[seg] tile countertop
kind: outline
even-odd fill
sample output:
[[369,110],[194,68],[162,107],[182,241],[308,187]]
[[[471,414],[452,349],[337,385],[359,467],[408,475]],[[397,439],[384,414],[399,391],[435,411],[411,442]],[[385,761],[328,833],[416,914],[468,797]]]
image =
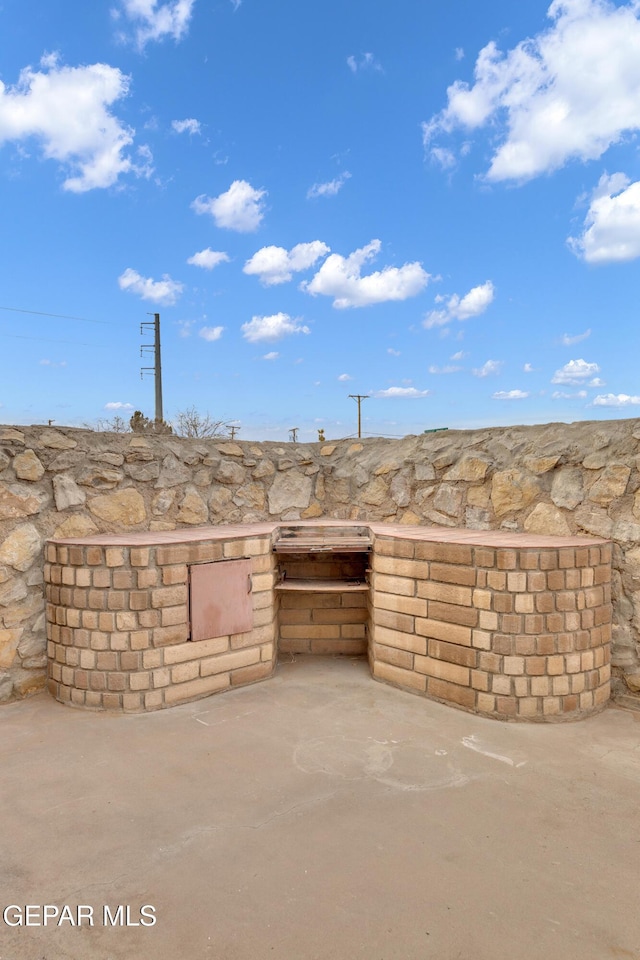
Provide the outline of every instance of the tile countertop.
[[204,541],[230,540],[271,535],[282,528],[298,528],[305,530],[323,528],[342,528],[348,530],[358,527],[366,527],[376,537],[396,538],[406,540],[464,544],[500,548],[551,548],[576,547],[609,543],[607,539],[589,536],[555,536],[499,530],[472,530],[460,528],[390,524],[375,522],[323,519],[304,521],[276,521],[183,528],[169,531],[138,531],[114,534],[104,533],[85,537],[51,538],[47,542],[66,545],[135,546],[151,546]]

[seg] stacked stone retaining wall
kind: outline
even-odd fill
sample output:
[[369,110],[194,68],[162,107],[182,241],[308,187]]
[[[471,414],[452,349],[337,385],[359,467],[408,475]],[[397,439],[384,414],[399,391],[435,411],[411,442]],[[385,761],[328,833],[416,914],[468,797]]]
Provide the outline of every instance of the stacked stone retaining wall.
[[613,695],[630,705],[640,702],[640,422],[635,419],[443,432],[394,440],[371,439],[308,444],[236,442],[100,433],[80,429],[39,426],[0,427],[0,702],[27,695],[44,687],[46,662],[46,623],[43,585],[44,541],[50,537],[80,537],[91,534],[192,528],[207,524],[327,518],[529,532],[562,536],[582,534],[613,540]]

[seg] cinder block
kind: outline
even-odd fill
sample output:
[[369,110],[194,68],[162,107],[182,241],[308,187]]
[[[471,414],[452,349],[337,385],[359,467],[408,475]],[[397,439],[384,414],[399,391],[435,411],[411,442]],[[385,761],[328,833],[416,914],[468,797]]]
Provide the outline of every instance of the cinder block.
[[324,624],[325,625],[282,625],[280,629],[280,633],[283,638],[298,638],[304,636],[313,639],[331,638],[336,639],[340,637],[340,629],[339,625]]
[[478,611],[470,607],[466,607],[450,603],[444,603],[433,600],[429,600],[428,605],[428,618],[432,620],[463,625],[469,627],[475,627],[478,625],[479,617]]
[[439,678],[429,677],[427,683],[427,691],[428,695],[437,699],[456,704],[472,711],[475,707],[476,701],[476,692],[472,689],[468,687],[458,685]]
[[461,646],[435,639],[428,640],[428,655],[433,658],[438,660],[442,660],[468,667],[475,667],[477,662],[477,650],[472,647],[465,646]]
[[153,687],[156,689],[168,686],[171,681],[171,673],[169,669],[164,667],[161,667],[152,671],[152,677]]
[[474,553],[474,564],[479,567],[486,567],[490,568],[495,566],[495,550],[488,548],[480,547],[476,547]]
[[374,554],[372,561],[372,568],[375,572],[388,575],[416,579],[427,579],[429,576],[429,563],[426,561],[417,561],[405,559],[398,557],[390,557]]
[[524,572],[509,572],[507,575],[507,589],[511,592],[515,593],[520,592],[525,592],[527,589],[527,574]]
[[516,613],[531,614],[534,612],[534,604],[535,598],[532,594],[522,593],[520,594],[516,594],[514,598],[514,608]]
[[451,643],[471,646],[472,633],[471,628],[456,624],[439,620],[417,618],[415,622],[416,633],[422,636]]
[[325,639],[311,639],[311,653],[318,655],[345,656],[362,656],[366,654],[367,650],[367,643],[361,639],[347,639],[341,638],[337,640]]
[[383,574],[374,574],[372,578],[372,583],[374,590],[406,597],[411,597],[415,596],[416,590],[416,581],[413,579],[387,575]]
[[380,643],[373,644],[373,656],[374,660],[381,660],[392,665],[408,670],[413,670],[413,654],[409,651],[388,646]]
[[155,550],[156,562],[159,566],[187,563],[189,558],[189,545],[185,544],[172,544],[170,545],[157,546]]
[[174,666],[171,671],[171,683],[182,683],[193,679],[199,675],[199,671],[200,665],[199,661],[190,661]]
[[137,570],[136,583],[138,589],[143,589],[156,586],[158,585],[160,571],[155,568],[145,568]]
[[374,556],[388,556],[409,559],[414,559],[414,545],[412,541],[389,539],[376,534],[374,548]]
[[[472,589],[468,587],[450,584],[443,584],[430,581],[417,583],[417,595],[425,598],[429,600],[437,601],[448,604],[455,604],[470,607],[472,604]],[[490,604],[491,593],[485,592],[486,597]]]
[[265,661],[237,669],[232,671],[230,677],[232,686],[239,686],[251,683],[268,678],[273,673],[273,664],[269,661]]
[[252,647],[246,649],[235,651],[217,656],[204,659],[200,661],[200,673],[201,677],[207,677],[213,674],[225,673],[232,670],[258,662],[260,659],[260,647]]
[[505,674],[514,676],[519,675],[523,675],[525,671],[525,658],[516,656],[505,656],[503,666]]
[[134,691],[143,691],[149,689],[151,680],[151,676],[149,672],[145,671],[130,674],[129,683],[130,689]]
[[373,622],[377,625],[407,633],[414,633],[414,618],[411,616],[377,608],[374,608],[372,612]]
[[163,704],[163,691],[159,690],[145,692],[144,699],[145,709],[150,710],[159,709]]
[[551,679],[546,676],[540,676],[538,677],[532,677],[531,682],[531,692],[533,696],[538,696],[543,697],[549,695],[551,688]]
[[230,686],[230,679],[229,674],[224,673],[202,678],[198,678],[178,685],[168,687],[164,693],[166,705],[206,696],[227,688]]
[[427,613],[427,603],[426,599],[414,597],[403,597],[391,594],[374,591],[372,601],[374,609],[379,608],[418,617],[426,617]]
[[163,567],[162,572],[162,582],[164,586],[187,583],[188,571],[187,564],[181,563],[183,564],[168,565]]
[[382,627],[376,626],[374,630],[375,643],[380,643],[403,650],[424,655],[427,650],[427,642],[425,637],[401,632]]
[[456,566],[452,564],[435,562],[430,564],[430,570],[429,579],[434,582],[449,583],[472,587],[476,585],[476,571],[473,567],[463,566]]
[[487,586],[496,591],[505,591],[507,581],[505,572],[494,570],[489,570],[487,573]]
[[425,657],[416,655],[414,658],[414,668],[417,672],[421,673],[457,684],[468,686],[470,685],[470,673],[469,669],[458,664],[439,660],[431,657]]
[[186,585],[177,585],[170,587],[160,587],[151,590],[151,606],[154,608],[161,608],[167,606],[182,605],[187,603],[187,592]]
[[263,644],[260,646],[261,656],[261,661],[267,661],[272,662],[274,658],[275,649],[275,645],[272,641],[272,643]]
[[[471,565],[473,558],[473,554],[472,547],[464,544],[428,542],[423,542],[419,541],[415,543],[415,557],[419,560],[429,560],[449,564],[461,564]],[[434,576],[432,567],[430,576]]]
[[150,551],[148,547],[141,548],[139,547],[131,547],[130,552],[130,562],[133,567],[146,567],[149,565],[150,555]]
[[535,717],[542,713],[538,699],[534,697],[524,697],[518,700],[518,715],[524,717],[530,718]]
[[262,554],[268,554],[270,551],[270,536],[258,538],[249,538],[233,541],[225,542],[223,548],[223,556],[229,559],[258,556]]
[[482,692],[478,692],[476,703],[478,712],[492,714],[496,711],[496,698],[488,694]]
[[161,609],[161,626],[173,626],[187,623],[187,608],[185,604],[180,606],[166,607]]
[[510,677],[499,675],[493,675],[492,680],[492,692],[497,695],[512,695],[512,680]]
[[479,670],[471,670],[470,681],[472,688],[478,691],[488,692],[490,688],[490,678],[488,674]]
[[407,689],[416,690],[423,693],[426,691],[427,681],[426,675],[418,674],[413,671],[404,669],[385,662],[380,660],[375,660],[373,667],[373,675],[376,679],[383,680]]
[[497,550],[496,561],[496,565],[498,569],[507,571],[512,570],[516,570],[517,566],[517,551],[513,549],[508,549],[502,548]]

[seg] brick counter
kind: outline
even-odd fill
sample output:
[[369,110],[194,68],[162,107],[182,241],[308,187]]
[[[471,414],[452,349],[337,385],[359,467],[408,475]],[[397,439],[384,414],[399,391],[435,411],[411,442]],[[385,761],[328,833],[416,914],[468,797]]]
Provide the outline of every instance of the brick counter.
[[[279,595],[275,588],[284,563],[272,552],[279,525],[266,523],[48,541],[45,568],[50,692],[60,701],[89,708],[137,712],[158,709],[270,677],[275,668],[278,649],[351,655],[367,650],[373,677],[411,692],[500,719],[554,720],[582,717],[602,708],[610,696],[611,544],[599,539],[367,524],[372,541],[368,592],[361,595]],[[251,576],[250,623],[239,632],[193,640],[188,585],[190,567],[245,558]],[[322,529],[349,528],[348,523],[326,521]]]

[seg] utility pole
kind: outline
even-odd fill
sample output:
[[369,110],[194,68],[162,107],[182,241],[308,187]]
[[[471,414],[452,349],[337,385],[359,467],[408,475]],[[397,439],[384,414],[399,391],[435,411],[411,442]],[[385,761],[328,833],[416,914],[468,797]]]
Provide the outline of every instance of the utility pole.
[[370,395],[349,395],[349,397],[357,401],[358,407],[358,438],[361,438],[361,403],[364,399],[368,399]]
[[154,315],[154,321],[142,322],[140,330],[142,336],[147,329],[152,328],[154,332],[154,344],[142,344],[140,350],[140,355],[144,356],[146,352],[153,351],[154,359],[154,367],[141,367],[141,379],[143,378],[145,371],[153,371],[155,379],[155,423],[160,425],[163,421],[163,410],[162,385],[160,330],[160,313],[155,313],[147,315]]
[[235,425],[230,425],[229,429],[230,433],[230,439],[233,441],[235,438],[236,433],[239,429],[239,427]]
[[300,428],[296,427],[295,428],[291,428],[289,431],[289,437],[291,442],[297,442],[297,434],[299,429]]

